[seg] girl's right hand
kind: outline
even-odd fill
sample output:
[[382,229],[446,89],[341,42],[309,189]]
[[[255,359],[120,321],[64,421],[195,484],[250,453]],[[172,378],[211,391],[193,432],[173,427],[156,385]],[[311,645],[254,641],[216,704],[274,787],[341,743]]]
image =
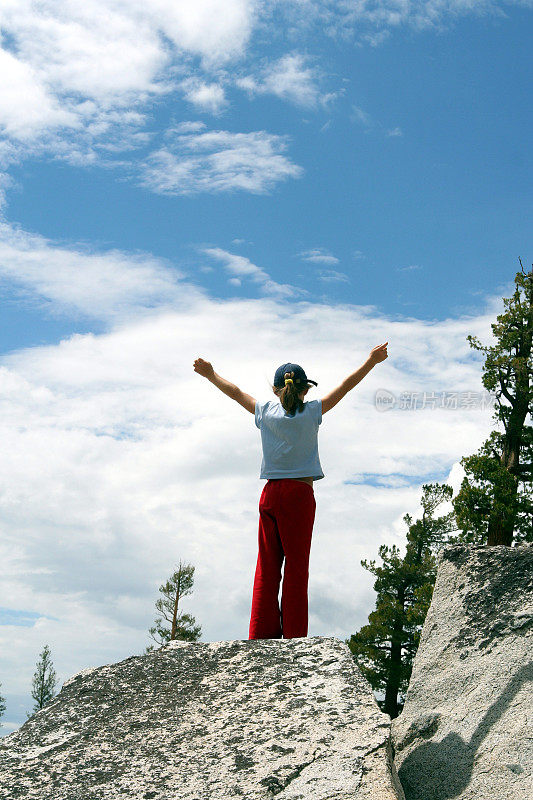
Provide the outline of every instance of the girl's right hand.
[[388,357],[387,350],[387,346],[388,342],[387,342],[373,348],[370,353],[370,359],[375,363],[379,363],[383,361]]
[[207,378],[211,378],[214,374],[214,369],[211,363],[206,361],[201,358],[197,358],[194,362],[194,371]]

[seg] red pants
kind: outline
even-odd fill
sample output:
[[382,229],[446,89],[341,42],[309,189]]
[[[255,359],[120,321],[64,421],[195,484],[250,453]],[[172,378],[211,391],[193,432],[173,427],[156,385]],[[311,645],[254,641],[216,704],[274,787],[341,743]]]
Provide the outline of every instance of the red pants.
[[[269,479],[264,487],[259,501],[259,522],[258,543],[259,549],[255,573],[249,631],[249,639],[307,637],[308,625],[308,567],[316,504],[313,487],[305,482],[292,479]],[[285,558],[285,562],[280,611],[278,597],[282,565]]]

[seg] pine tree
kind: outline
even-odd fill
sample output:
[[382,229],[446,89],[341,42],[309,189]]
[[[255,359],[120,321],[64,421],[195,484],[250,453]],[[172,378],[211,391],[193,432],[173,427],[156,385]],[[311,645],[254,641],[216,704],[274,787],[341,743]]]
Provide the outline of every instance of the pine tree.
[[376,607],[369,615],[369,622],[346,641],[359,667],[375,691],[385,692],[385,699],[377,701],[383,711],[393,718],[400,713],[409,681],[422,627],[430,604],[436,575],[436,553],[448,539],[448,534],[456,528],[453,511],[435,519],[434,512],[443,501],[450,501],[453,493],[452,487],[446,484],[424,484],[421,503],[423,510],[422,517],[414,522],[408,513],[402,517],[408,528],[406,551],[402,558],[398,546],[380,545],[379,552],[383,565],[377,567],[375,561],[362,560],[361,565],[375,575]]
[[512,298],[503,300],[506,310],[491,327],[497,344],[483,347],[475,336],[466,336],[471,346],[485,354],[482,382],[486,389],[495,394],[497,406],[493,417],[503,426],[503,431],[493,431],[477,453],[461,460],[465,473],[460,490],[453,501],[457,522],[461,532],[455,540],[480,544],[511,546],[513,541],[533,541],[533,426],[525,424],[527,417],[533,415],[533,270],[525,274],[520,260],[521,270],[515,277],[516,288]]
[[[57,677],[52,665],[51,652],[47,644],[46,644],[41,652],[32,681],[32,690],[31,695],[36,702],[31,713],[35,713],[44,707],[53,698],[55,688],[57,681]],[[33,714],[27,714],[28,717]]]
[[[178,605],[181,598],[192,593],[192,589],[194,581],[194,566],[187,564],[182,565],[181,560],[179,567],[159,590],[164,597],[158,599],[155,604],[157,609],[161,616],[155,620],[155,625],[149,631],[151,637],[161,646],[172,640],[198,641],[201,634],[201,626],[195,626],[195,618],[189,614],[178,611]],[[149,645],[144,652],[148,653],[155,649],[154,645]],[[169,622],[169,626],[165,625],[164,621]]]
[[[5,712],[6,708],[6,702],[4,697],[0,694],[0,721],[3,716]],[[3,727],[1,721],[0,722],[0,728]],[[1,687],[1,681],[0,683],[0,689]]]

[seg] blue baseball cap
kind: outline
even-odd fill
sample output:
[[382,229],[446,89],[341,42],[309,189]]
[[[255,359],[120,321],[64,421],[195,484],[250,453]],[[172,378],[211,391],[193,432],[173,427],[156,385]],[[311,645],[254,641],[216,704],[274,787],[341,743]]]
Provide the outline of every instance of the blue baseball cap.
[[304,389],[310,384],[318,385],[316,381],[308,379],[304,370],[299,364],[287,363],[278,367],[275,373],[274,380],[274,387],[281,388],[285,386],[285,380],[284,376],[286,372],[294,372],[293,381],[296,387]]

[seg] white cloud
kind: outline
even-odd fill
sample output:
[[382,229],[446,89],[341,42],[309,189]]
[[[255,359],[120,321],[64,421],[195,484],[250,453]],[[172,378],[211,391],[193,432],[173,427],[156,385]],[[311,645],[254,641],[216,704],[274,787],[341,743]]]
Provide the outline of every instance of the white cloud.
[[349,278],[347,274],[333,270],[323,270],[319,272],[319,280],[326,282],[349,282]]
[[325,94],[319,91],[318,84],[322,79],[322,75],[316,67],[308,66],[309,58],[297,53],[293,53],[284,56],[267,66],[258,77],[246,76],[236,80],[236,85],[252,94],[273,94],[283,99],[303,107],[315,107],[319,102],[325,105],[336,97],[336,93]]
[[[147,5],[146,14],[154,25],[173,41],[177,49],[201,55],[206,67],[222,64],[242,56],[249,41],[258,10],[256,0],[197,0],[193,3],[188,0],[153,0]],[[134,15],[139,5],[132,0],[128,3]]]
[[389,28],[379,30],[375,30],[368,32],[362,34],[361,38],[364,43],[368,44],[373,47],[377,47],[382,44],[389,38],[391,34],[391,29]]
[[386,132],[388,137],[396,137],[403,136],[403,133],[400,127],[396,127]]
[[183,282],[183,275],[163,260],[147,254],[126,254],[118,250],[99,253],[84,252],[82,248],[55,245],[41,236],[14,229],[6,224],[0,224],[0,277],[4,284],[8,283],[24,302],[37,305],[50,312],[110,320],[122,319],[134,314],[151,313],[153,309],[185,305],[200,291]]
[[34,138],[37,133],[46,127],[77,126],[77,117],[66,109],[62,109],[58,104],[57,100],[39,81],[35,71],[30,65],[16,58],[10,53],[0,48],[0,73],[2,77],[2,84],[0,92],[0,128],[4,134],[16,139],[27,140]]
[[[0,172],[0,211],[7,203],[7,190],[14,186],[15,182],[10,175],[6,172]],[[0,158],[0,164],[1,162],[1,156]]]
[[[360,567],[360,558],[375,558],[380,544],[405,544],[404,512],[419,515],[420,488],[428,476],[456,474],[459,458],[476,450],[493,426],[490,409],[377,412],[373,393],[382,386],[397,394],[406,390],[481,390],[481,367],[464,338],[468,332],[491,341],[490,323],[501,310],[501,298],[492,299],[480,315],[436,321],[390,319],[373,308],[300,302],[267,297],[256,300],[220,300],[196,294],[186,307],[131,320],[103,335],[74,335],[55,346],[31,347],[0,359],[0,426],[3,446],[0,462],[0,504],[2,515],[0,606],[39,614],[36,625],[21,629],[12,624],[0,627],[2,691],[9,701],[4,723],[14,727],[25,719],[21,709],[14,723],[14,695],[24,695],[30,708],[31,675],[42,644],[49,643],[60,682],[82,668],[116,661],[143,650],[154,618],[158,588],[183,558],[196,566],[194,594],[182,604],[202,625],[204,641],[247,638],[257,543],[257,505],[262,484],[259,479],[260,438],[252,416],[192,370],[197,355],[212,361],[216,371],[259,399],[268,399],[275,366],[288,359],[298,362],[320,383],[313,396],[322,396],[362,363],[373,345],[389,339],[389,359],[374,369],[323,421],[318,439],[325,479],[316,483],[317,510],[309,576],[309,635],[347,637],[365,622],[373,603],[372,577]],[[244,263],[234,262],[234,277],[251,278],[256,272]],[[362,469],[374,479],[363,484],[345,482],[365,480]]]
[[195,79],[188,79],[180,85],[184,91],[187,100],[200,110],[214,114],[219,114],[228,104],[223,87],[216,83],[208,83]]
[[270,191],[278,182],[303,175],[303,169],[289,160],[284,154],[287,147],[287,138],[261,131],[238,133],[218,130],[179,135],[166,146],[152,153],[141,166],[141,184],[160,194],[191,194],[201,192],[217,193],[239,190],[260,194]]
[[165,138],[171,138],[176,135],[191,133],[195,133],[206,128],[206,124],[200,121],[185,121],[167,128],[164,134]]
[[280,284],[272,280],[269,274],[245,257],[231,253],[220,248],[206,248],[202,251],[207,255],[222,263],[227,272],[238,277],[229,280],[236,285],[241,285],[241,278],[248,278],[259,285],[262,291],[266,294],[274,295],[287,298],[309,294],[306,290],[287,284]]
[[335,264],[339,263],[339,259],[330,253],[324,248],[315,248],[299,253],[302,260],[316,263],[331,264]]

